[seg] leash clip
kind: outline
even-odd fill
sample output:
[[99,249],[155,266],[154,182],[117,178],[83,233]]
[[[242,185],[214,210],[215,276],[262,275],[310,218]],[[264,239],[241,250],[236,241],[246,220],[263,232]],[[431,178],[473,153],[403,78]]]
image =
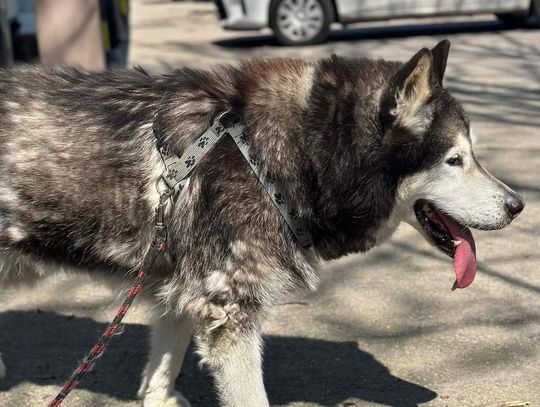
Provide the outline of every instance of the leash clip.
[[170,191],[168,191],[160,194],[159,203],[155,210],[155,232],[156,240],[165,241],[166,237],[165,210],[167,202],[170,196]]

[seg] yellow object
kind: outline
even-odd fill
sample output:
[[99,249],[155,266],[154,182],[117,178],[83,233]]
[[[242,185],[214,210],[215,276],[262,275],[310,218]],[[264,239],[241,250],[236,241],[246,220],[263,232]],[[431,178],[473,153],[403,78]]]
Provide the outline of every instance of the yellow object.
[[120,15],[123,16],[127,16],[128,12],[128,0],[119,0],[119,5]]
[[111,50],[111,46],[110,35],[109,27],[107,21],[103,20],[102,19],[101,24],[102,35],[103,41],[104,51],[107,52]]

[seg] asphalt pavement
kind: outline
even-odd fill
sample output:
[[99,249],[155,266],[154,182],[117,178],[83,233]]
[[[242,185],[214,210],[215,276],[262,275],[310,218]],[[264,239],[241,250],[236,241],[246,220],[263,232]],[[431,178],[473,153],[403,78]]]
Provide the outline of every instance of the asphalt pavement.
[[[492,173],[522,194],[527,203],[524,213],[506,230],[475,233],[480,271],[471,288],[451,292],[454,278],[451,261],[433,248],[408,226],[402,226],[390,241],[365,255],[351,256],[321,267],[321,284],[316,293],[297,293],[278,306],[266,329],[265,383],[273,406],[446,406],[495,407],[540,406],[540,159],[540,29],[533,27],[509,29],[490,16],[384,22],[358,25],[334,32],[326,44],[300,48],[278,46],[271,36],[263,32],[226,32],[219,29],[212,4],[140,0],[132,1],[129,61],[154,73],[168,72],[182,65],[201,67],[253,57],[293,56],[314,59],[334,54],[405,60],[423,46],[431,47],[444,37],[453,42],[446,75],[448,89],[463,103],[471,118],[476,138],[476,154]],[[0,382],[0,407],[44,406],[109,321],[119,302],[107,287],[83,277],[65,276],[48,279],[36,286],[0,291],[0,347],[9,377]],[[129,315],[125,333],[116,339],[85,382],[67,401],[65,406],[137,406],[136,393],[147,349],[147,308],[139,304]],[[196,407],[216,406],[210,379],[191,351],[176,385]]]

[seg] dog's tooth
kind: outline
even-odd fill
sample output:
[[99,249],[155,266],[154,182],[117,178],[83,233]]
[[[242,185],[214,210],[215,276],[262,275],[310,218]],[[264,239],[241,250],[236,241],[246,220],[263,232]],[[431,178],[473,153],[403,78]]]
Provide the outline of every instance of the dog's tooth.
[[457,240],[452,240],[454,247],[455,247],[459,246],[462,242],[463,241]]

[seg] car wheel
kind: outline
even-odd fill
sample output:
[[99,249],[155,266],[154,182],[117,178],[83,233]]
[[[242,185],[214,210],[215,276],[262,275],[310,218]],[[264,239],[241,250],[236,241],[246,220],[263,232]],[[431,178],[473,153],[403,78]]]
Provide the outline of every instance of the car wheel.
[[274,0],[271,5],[270,10],[270,25],[277,39],[281,44],[288,45],[304,45],[320,43],[326,39],[330,30],[330,25],[335,19],[334,9],[331,0]]

